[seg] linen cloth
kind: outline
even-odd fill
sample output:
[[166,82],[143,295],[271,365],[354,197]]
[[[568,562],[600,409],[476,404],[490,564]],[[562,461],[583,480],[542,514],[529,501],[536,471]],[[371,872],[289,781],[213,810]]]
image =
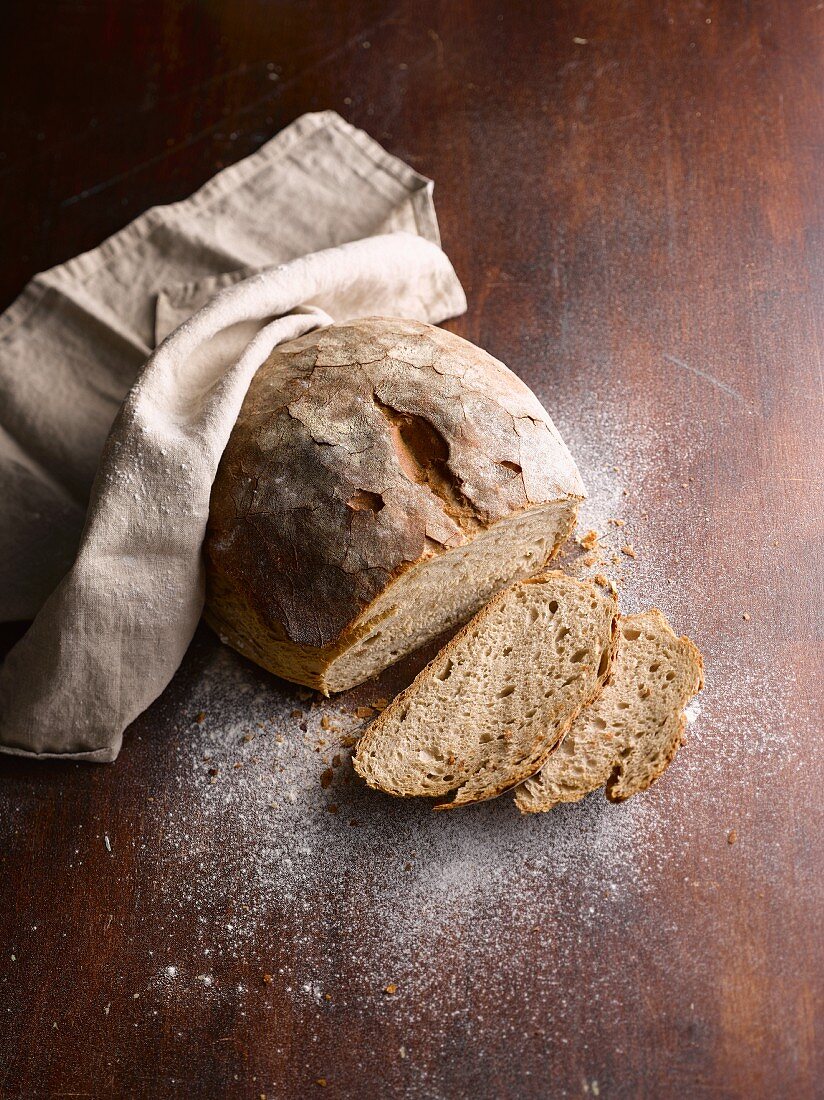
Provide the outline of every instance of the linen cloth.
[[466,309],[463,291],[440,246],[431,183],[332,112],[305,115],[247,159],[222,172],[187,201],[151,210],[93,251],[36,277],[0,320],[0,619],[37,618],[0,669],[0,752],[101,761],[116,759],[125,727],[160,694],[176,670],[197,624],[205,598],[201,550],[214,474],[253,374],[276,345],[329,322],[385,313],[437,323]]

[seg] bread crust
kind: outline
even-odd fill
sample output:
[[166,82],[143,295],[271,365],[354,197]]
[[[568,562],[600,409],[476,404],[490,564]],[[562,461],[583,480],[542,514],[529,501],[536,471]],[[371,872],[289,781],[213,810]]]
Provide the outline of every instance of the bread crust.
[[389,318],[369,318],[320,329],[276,349],[254,378],[220,464],[213,488],[204,551],[207,582],[207,619],[229,643],[268,668],[266,649],[280,648],[276,671],[323,690],[323,669],[352,643],[375,600],[402,574],[417,563],[467,543],[502,520],[551,501],[568,504],[571,522],[584,491],[576,466],[545,410],[528,387],[494,357],[447,331],[418,322]]

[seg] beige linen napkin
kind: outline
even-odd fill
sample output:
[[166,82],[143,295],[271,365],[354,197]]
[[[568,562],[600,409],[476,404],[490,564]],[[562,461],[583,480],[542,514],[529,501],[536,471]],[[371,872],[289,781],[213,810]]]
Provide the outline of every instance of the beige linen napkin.
[[[331,112],[303,117],[253,156],[219,175],[188,201],[151,211],[96,250],[37,277],[0,321],[0,619],[40,614],[0,670],[0,751],[101,761],[117,757],[123,729],[167,686],[192,636],[204,602],[200,550],[214,473],[252,376],[274,346],[326,322],[385,312],[437,322],[466,308],[462,289],[439,246],[430,184]],[[153,356],[150,346],[170,332]]]

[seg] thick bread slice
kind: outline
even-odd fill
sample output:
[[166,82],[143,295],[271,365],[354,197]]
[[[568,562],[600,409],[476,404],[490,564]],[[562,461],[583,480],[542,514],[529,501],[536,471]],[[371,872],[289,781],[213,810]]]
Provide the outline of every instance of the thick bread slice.
[[355,768],[369,785],[394,795],[439,797],[454,791],[454,797],[435,806],[440,809],[494,798],[538,771],[581,709],[595,698],[608,677],[617,642],[617,604],[594,585],[575,580],[559,572],[550,572],[511,585],[478,613],[373,723],[360,742],[354,760]]
[[666,769],[682,743],[685,720],[683,708],[703,685],[701,653],[687,637],[677,637],[663,614],[655,608],[644,613],[621,618],[618,653],[610,682],[599,698],[581,713],[540,773],[529,780],[514,793],[517,806],[524,813],[545,811],[562,802],[575,802],[606,784],[606,796],[612,801],[621,801],[648,788]]

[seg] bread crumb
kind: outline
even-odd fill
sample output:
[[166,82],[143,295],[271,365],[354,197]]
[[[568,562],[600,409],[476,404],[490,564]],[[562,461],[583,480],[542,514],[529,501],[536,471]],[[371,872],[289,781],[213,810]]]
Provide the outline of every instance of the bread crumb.
[[373,702],[372,706],[376,709],[380,711],[384,710],[389,704],[389,700],[384,697],[380,697]]
[[320,725],[323,730],[329,730],[331,725],[331,721],[328,715],[324,714],[321,719]]
[[618,528],[626,526],[626,521],[622,519],[617,518],[613,518],[607,521],[611,523]]
[[320,1087],[327,1087],[327,1079],[324,1077],[320,1077],[316,1079],[316,1084]]
[[742,616],[743,620],[749,622],[751,618],[750,614],[746,612],[744,612]]
[[597,555],[592,554],[588,554],[583,558],[583,563],[586,567],[590,567],[596,564],[598,560]]
[[303,711],[300,709],[293,709],[290,713],[292,718],[301,718],[303,715]]
[[621,552],[625,555],[633,559],[635,559],[637,556],[636,552],[634,548],[631,544],[626,544],[621,547]]
[[617,588],[614,582],[603,574],[599,573],[593,577],[596,584],[604,588],[613,596],[617,596]]
[[269,973],[264,973],[262,976],[262,980],[264,984],[272,984],[274,980],[273,974]]
[[727,844],[731,845],[735,844],[737,839],[737,833],[735,829],[733,829],[728,832],[727,837]]
[[390,982],[384,987],[384,992],[389,995],[395,995],[397,991],[398,987],[396,983]]
[[331,767],[327,767],[322,773],[320,778],[321,788],[326,789],[331,785],[333,778],[333,772]]
[[205,720],[206,716],[205,712],[201,711],[196,715],[195,721],[199,724],[202,724]]
[[599,536],[595,530],[590,530],[579,540],[579,545],[585,550],[592,550],[596,548],[599,540]]
[[374,717],[376,712],[372,706],[361,706],[356,709],[356,717],[362,719]]

